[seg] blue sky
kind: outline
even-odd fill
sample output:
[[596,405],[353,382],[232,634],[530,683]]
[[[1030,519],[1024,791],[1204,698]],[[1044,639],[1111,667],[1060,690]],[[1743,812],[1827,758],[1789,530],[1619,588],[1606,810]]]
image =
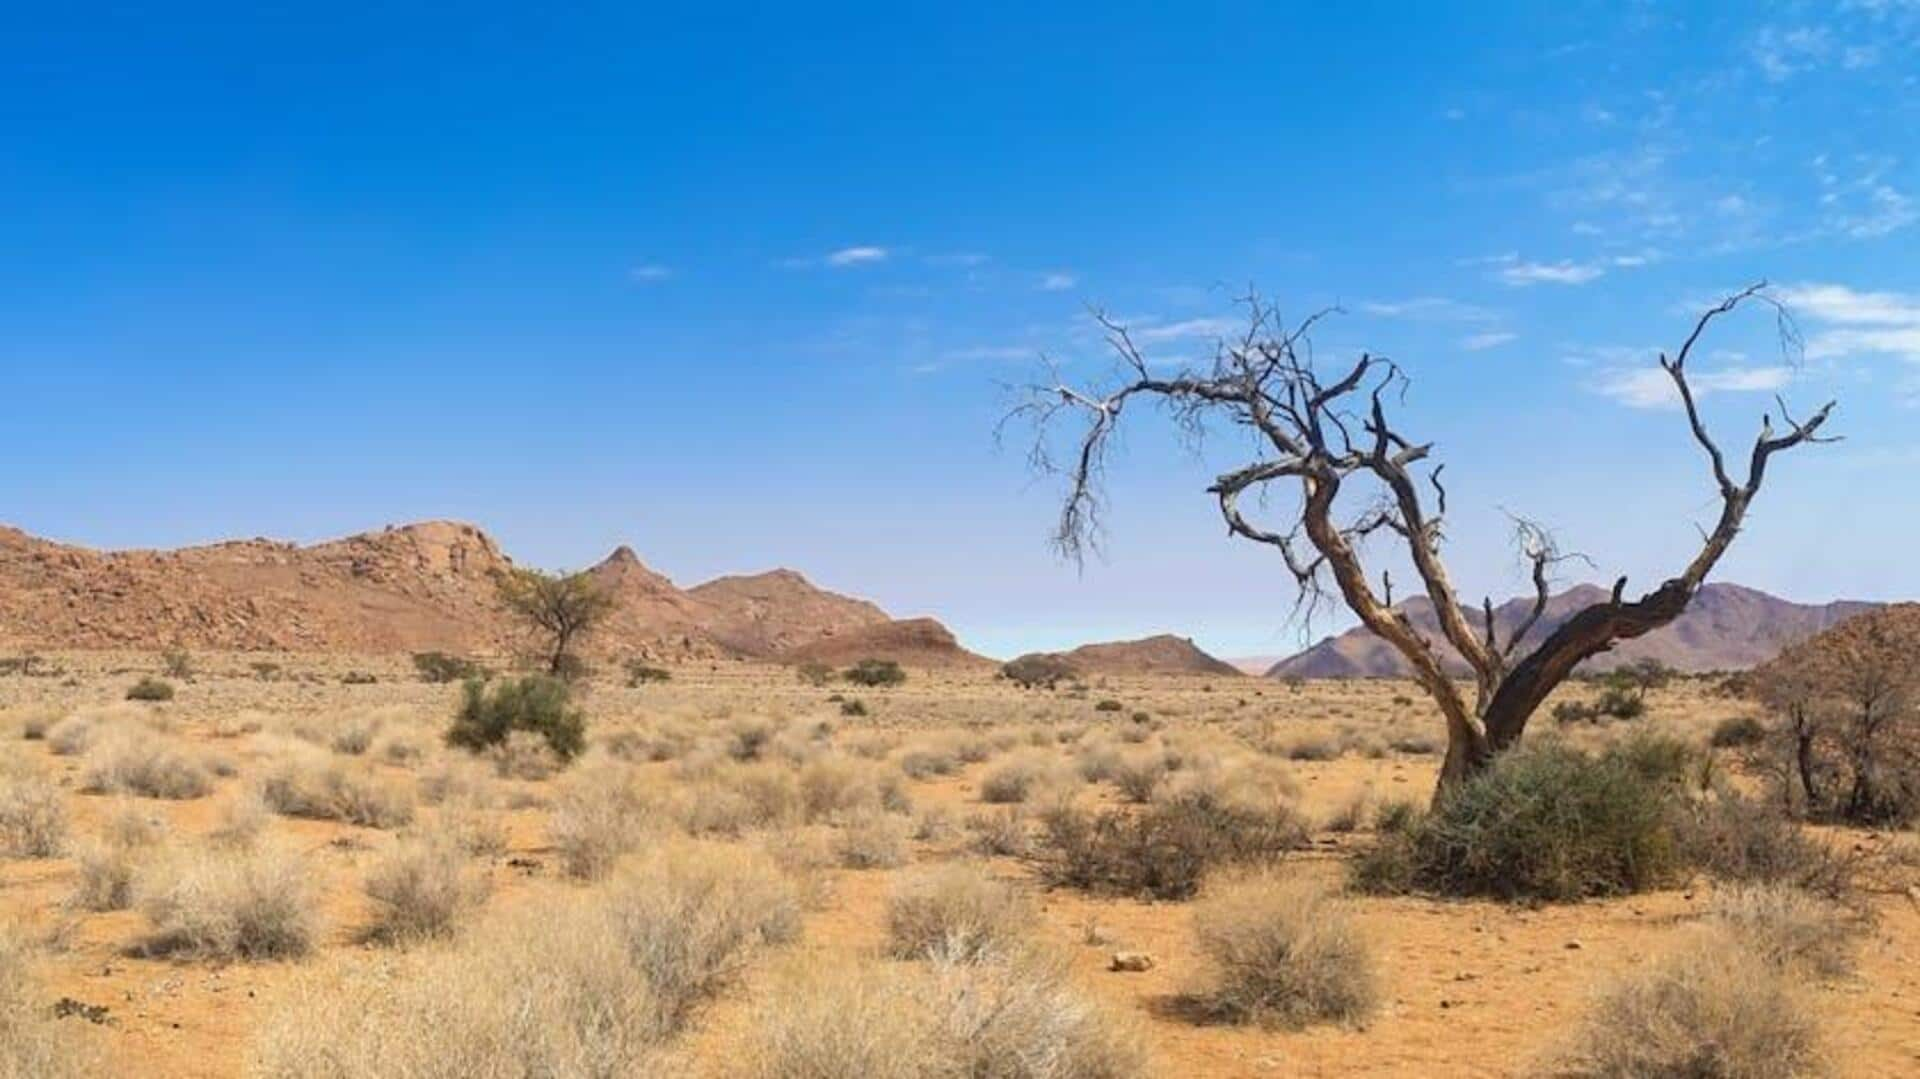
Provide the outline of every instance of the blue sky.
[[1331,364],[1363,347],[1392,355],[1413,374],[1403,422],[1450,463],[1454,576],[1470,596],[1519,589],[1503,508],[1545,519],[1598,568],[1650,584],[1684,564],[1714,506],[1704,467],[1650,368],[1708,298],[1762,276],[1776,282],[1801,319],[1806,355],[1783,358],[1764,317],[1730,323],[1700,367],[1709,416],[1724,442],[1744,445],[1777,391],[1804,408],[1836,395],[1842,442],[1784,458],[1720,576],[1804,600],[1919,596],[1920,413],[1920,3],[1883,0],[1836,5],[1363,5],[835,6],[696,14],[624,4],[531,14],[523,4],[409,11],[344,4],[268,14],[256,6],[13,10],[0,16],[0,423],[17,449],[0,478],[0,520],[96,547],[172,545],[249,534],[311,540],[426,516],[475,520],[525,562],[577,567],[625,541],[678,581],[786,564],[903,614],[934,613],[993,654],[1169,629],[1224,654],[1290,651],[1302,642],[1285,576],[1265,553],[1226,540],[1203,487],[1238,447],[1222,439],[1191,452],[1143,413],[1114,463],[1106,555],[1076,572],[1045,547],[1056,489],[991,437],[1009,383],[1032,377],[1042,351],[1090,382],[1107,370],[1088,306],[1128,321],[1166,364],[1205,354],[1250,285],[1296,314],[1340,304],[1316,345]]

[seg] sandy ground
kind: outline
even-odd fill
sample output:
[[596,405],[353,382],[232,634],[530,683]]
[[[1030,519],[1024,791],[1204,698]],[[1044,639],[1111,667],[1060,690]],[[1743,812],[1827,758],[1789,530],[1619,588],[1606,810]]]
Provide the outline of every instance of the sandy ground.
[[[1065,890],[1040,893],[1040,936],[1069,952],[1077,981],[1136,1023],[1151,1049],[1156,1073],[1170,1076],[1521,1075],[1571,1027],[1597,988],[1660,953],[1710,896],[1708,883],[1614,901],[1534,908],[1489,903],[1359,898],[1362,932],[1374,945],[1386,988],[1384,1009],[1364,1030],[1324,1027],[1292,1032],[1198,1024],[1179,1012],[1178,996],[1204,973],[1191,945],[1190,904],[1091,898]],[[677,671],[671,684],[634,689],[598,683],[587,700],[597,727],[668,715],[696,725],[746,713],[834,719],[840,738],[910,736],[922,731],[1111,722],[1095,705],[1108,698],[1153,715],[1164,731],[1263,731],[1281,739],[1318,733],[1350,742],[1339,759],[1290,761],[1308,815],[1323,818],[1358,795],[1425,801],[1438,758],[1368,747],[1397,732],[1437,730],[1437,722],[1409,685],[1329,682],[1295,689],[1254,679],[1097,680],[1086,695],[1025,693],[983,677],[920,675],[898,690],[855,691],[873,714],[842,720],[826,689],[800,685],[785,671],[725,665]],[[361,942],[360,872],[395,834],[327,822],[276,819],[272,830],[304,851],[326,894],[323,955],[300,961],[216,964],[131,957],[127,950],[145,926],[137,911],[90,914],[62,908],[76,875],[69,859],[0,860],[0,916],[48,944],[47,994],[109,1009],[88,1035],[107,1051],[111,1073],[179,1079],[244,1075],[255,1025],[305,967],[321,962],[373,962],[375,946]],[[216,721],[248,711],[324,725],[359,708],[409,709],[435,725],[451,711],[454,687],[423,685],[395,660],[276,657],[287,673],[273,682],[255,677],[252,656],[207,657],[173,702],[158,707],[180,738],[229,754],[241,768],[209,797],[181,802],[137,801],[182,836],[206,833],[257,762],[250,739],[215,737]],[[1920,870],[1881,858],[1896,836],[1833,830],[1828,840],[1863,854],[1875,923],[1854,976],[1814,987],[1837,1074],[1866,1077],[1920,1073]],[[888,894],[904,870],[832,871],[828,896],[789,955],[759,963],[700,1017],[678,1052],[689,1073],[728,1076],[756,998],[776,989],[780,962],[827,962],[879,948]],[[72,788],[80,763],[12,733],[20,717],[118,701],[153,656],[50,656],[66,674],[0,679],[0,729],[6,753],[37,764]],[[511,849],[488,862],[495,905],[532,901],[559,883],[538,805],[505,813]],[[1743,707],[1691,682],[1654,697],[1651,722],[1695,735]],[[908,786],[917,808],[945,803],[959,815],[980,810],[977,783],[993,761]],[[1370,837],[1321,831],[1296,869],[1338,879],[1346,853]],[[76,836],[97,830],[123,800],[68,792]],[[1108,955],[1120,948],[1151,953],[1157,965],[1145,973],[1109,973]],[[1006,857],[992,861],[995,873],[1031,885],[1030,867]],[[919,843],[913,864],[955,856],[954,843]],[[347,669],[375,673],[374,685],[342,685]],[[1110,790],[1088,788],[1079,797],[1111,801]],[[520,783],[534,800],[548,784]]]

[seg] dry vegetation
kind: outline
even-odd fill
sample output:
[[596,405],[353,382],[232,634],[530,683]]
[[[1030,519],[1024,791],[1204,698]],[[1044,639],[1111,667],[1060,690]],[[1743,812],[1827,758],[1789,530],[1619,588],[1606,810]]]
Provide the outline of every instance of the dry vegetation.
[[[1236,678],[1103,679],[1027,690],[986,676],[910,673],[906,684],[859,687],[865,716],[843,715],[835,690],[774,667],[675,668],[668,679],[606,676],[574,691],[586,744],[571,762],[525,724],[469,751],[445,738],[469,691],[393,659],[280,657],[194,655],[186,668],[156,655],[70,655],[46,664],[58,677],[0,677],[0,1079],[31,1075],[292,1076],[760,1075],[764,1077],[1559,1074],[1583,1076],[1900,1075],[1920,1062],[1920,839],[1898,828],[1810,824],[1782,816],[1772,717],[1702,679],[1652,690],[1640,719],[1538,725],[1530,750],[1439,811],[1426,811],[1441,745],[1432,708],[1395,683],[1282,683]],[[124,700],[143,676],[173,684],[166,701]],[[1572,685],[1556,701],[1585,705],[1602,687]]]

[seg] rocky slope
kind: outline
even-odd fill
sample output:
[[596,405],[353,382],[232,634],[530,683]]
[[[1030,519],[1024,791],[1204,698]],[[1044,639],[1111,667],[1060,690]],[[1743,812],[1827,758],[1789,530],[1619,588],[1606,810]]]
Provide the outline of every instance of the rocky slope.
[[[1641,659],[1653,659],[1682,671],[1745,669],[1764,662],[1783,649],[1876,605],[1848,600],[1814,605],[1795,603],[1735,584],[1711,583],[1703,586],[1685,613],[1667,626],[1589,661],[1590,666],[1603,669]],[[1321,642],[1274,665],[1267,673],[1272,677],[1399,677],[1409,670],[1397,652],[1362,626]],[[1606,590],[1585,583],[1553,597],[1520,651],[1537,642],[1578,610],[1607,596]],[[1425,597],[1414,597],[1399,606],[1416,628],[1433,641],[1443,640],[1433,606]],[[1515,598],[1495,608],[1495,620],[1503,641],[1531,609],[1531,598]],[[1465,665],[1450,647],[1442,646],[1448,666],[1464,675]],[[1482,623],[1482,615],[1471,610],[1468,616],[1477,629]]]
[[[36,538],[16,529],[0,527],[0,646],[11,648],[185,648],[338,652],[446,651],[504,653],[516,647],[516,627],[497,609],[493,576],[514,564],[492,539],[471,524],[432,520],[305,546],[258,538],[164,551],[100,551]],[[828,637],[892,624],[887,614],[872,603],[820,590],[792,570],[722,578],[684,591],[622,546],[588,572],[615,597],[615,611],[587,647],[590,653],[662,660],[717,657],[766,658]]]
[[777,658],[783,662],[794,664],[813,662],[839,668],[869,658],[894,660],[903,666],[936,669],[990,669],[998,665],[995,661],[965,650],[945,626],[932,618],[916,618],[861,626],[830,634],[782,652]]

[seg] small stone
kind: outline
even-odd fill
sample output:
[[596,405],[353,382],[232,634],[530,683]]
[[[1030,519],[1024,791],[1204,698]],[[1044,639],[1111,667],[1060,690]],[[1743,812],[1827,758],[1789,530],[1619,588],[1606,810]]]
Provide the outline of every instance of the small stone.
[[1583,944],[1577,939],[1567,941],[1564,945],[1565,950],[1582,950]]
[[1109,970],[1116,972],[1145,972],[1154,968],[1156,962],[1151,955],[1141,952],[1122,952],[1112,953]]

